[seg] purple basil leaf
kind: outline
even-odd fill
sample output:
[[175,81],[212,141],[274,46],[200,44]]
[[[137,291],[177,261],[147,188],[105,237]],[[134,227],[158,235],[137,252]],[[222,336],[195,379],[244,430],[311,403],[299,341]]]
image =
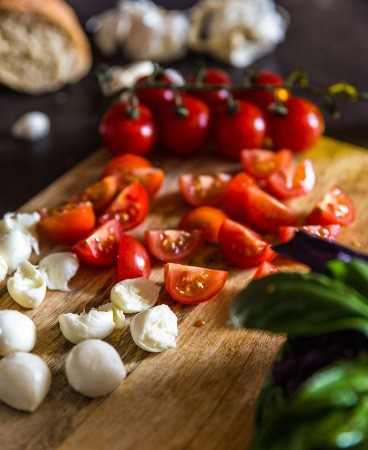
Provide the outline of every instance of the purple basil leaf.
[[289,257],[308,266],[313,270],[319,270],[327,261],[337,259],[347,262],[353,259],[359,259],[365,262],[368,262],[368,255],[357,252],[345,246],[320,238],[312,236],[302,231],[297,230],[293,238],[285,243],[275,245],[271,247],[277,254]]

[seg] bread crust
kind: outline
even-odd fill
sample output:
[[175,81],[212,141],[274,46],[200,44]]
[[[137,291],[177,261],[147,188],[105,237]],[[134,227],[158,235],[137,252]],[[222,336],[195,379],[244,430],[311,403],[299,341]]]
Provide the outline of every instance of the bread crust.
[[[91,48],[87,37],[82,28],[74,11],[67,3],[62,0],[0,0],[0,13],[4,11],[9,13],[13,12],[18,13],[32,13],[49,22],[54,25],[67,35],[74,44],[79,56],[78,61],[78,65],[75,69],[74,73],[70,74],[70,82],[76,81],[88,73],[92,64],[92,59]],[[45,87],[45,92],[51,90]]]

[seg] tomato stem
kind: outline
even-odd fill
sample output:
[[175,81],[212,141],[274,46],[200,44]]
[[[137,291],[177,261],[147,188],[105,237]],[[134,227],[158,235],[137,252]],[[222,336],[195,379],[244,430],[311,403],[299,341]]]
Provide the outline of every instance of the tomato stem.
[[125,113],[128,117],[130,119],[136,119],[139,115],[139,107],[138,109],[139,101],[137,96],[136,96],[134,91],[132,91],[130,96],[129,103],[125,111]]

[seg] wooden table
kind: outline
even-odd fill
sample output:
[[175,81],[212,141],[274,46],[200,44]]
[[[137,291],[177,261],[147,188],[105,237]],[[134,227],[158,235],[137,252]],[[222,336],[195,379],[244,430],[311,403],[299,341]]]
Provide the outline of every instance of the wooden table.
[[[30,449],[50,449],[189,450],[202,449],[211,450],[244,449],[252,434],[252,418],[257,398],[265,376],[276,353],[283,341],[282,337],[261,332],[231,329],[227,326],[230,305],[237,292],[245,287],[255,270],[236,269],[227,265],[216,246],[207,246],[191,261],[194,265],[231,270],[225,289],[212,301],[194,307],[184,306],[172,301],[164,288],[161,292],[159,302],[167,303],[179,317],[178,347],[160,354],[150,354],[139,349],[132,341],[128,328],[117,330],[107,339],[119,352],[127,368],[128,377],[112,395],[99,399],[91,400],[73,391],[67,384],[63,367],[66,354],[72,347],[61,334],[57,321],[58,314],[66,312],[80,312],[107,302],[115,277],[114,270],[100,270],[83,266],[71,283],[71,293],[49,291],[43,304],[35,310],[25,310],[12,301],[7,292],[5,281],[0,284],[1,308],[17,309],[25,313],[36,322],[38,339],[34,352],[44,358],[51,368],[53,377],[51,391],[39,409],[31,414],[16,411],[4,405],[0,405],[0,447],[7,450]],[[362,251],[368,251],[368,213],[367,178],[368,154],[365,150],[324,137],[318,145],[303,155],[313,160],[317,174],[317,185],[311,193],[290,203],[302,213],[309,210],[330,185],[338,184],[350,194],[356,209],[357,217],[354,223],[342,231],[339,241]],[[167,174],[163,188],[153,201],[149,217],[134,233],[141,238],[144,228],[176,227],[181,214],[188,209],[178,192],[177,177],[184,172],[204,173],[209,169],[234,172],[239,169],[239,165],[208,154],[203,156],[182,160],[172,157],[157,156],[154,162],[164,168]],[[91,156],[21,208],[26,211],[56,204],[97,179],[108,156],[102,149]],[[44,238],[41,243],[42,256],[63,247],[50,244]],[[164,281],[162,267],[156,264],[151,279],[160,284]],[[200,327],[193,326],[197,320],[205,320],[205,325]],[[276,260],[282,270],[291,268]]]

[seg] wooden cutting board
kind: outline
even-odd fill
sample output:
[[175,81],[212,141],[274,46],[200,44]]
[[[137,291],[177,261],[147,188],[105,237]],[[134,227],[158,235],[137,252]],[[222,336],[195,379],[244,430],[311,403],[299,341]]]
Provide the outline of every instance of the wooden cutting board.
[[[227,325],[230,304],[237,293],[246,286],[255,271],[235,269],[226,264],[216,246],[206,246],[192,261],[193,265],[231,270],[225,289],[213,301],[193,307],[180,305],[172,301],[164,288],[158,301],[167,303],[179,317],[179,332],[177,348],[158,354],[150,354],[139,349],[132,341],[128,328],[117,330],[107,339],[119,352],[127,368],[128,377],[115,392],[104,398],[92,400],[79,395],[68,386],[64,373],[64,360],[72,346],[61,334],[57,319],[59,314],[66,312],[81,312],[108,302],[110,289],[114,283],[114,270],[100,270],[83,266],[71,283],[71,291],[67,293],[49,291],[43,304],[35,310],[25,310],[12,301],[7,292],[5,281],[0,284],[1,309],[19,309],[36,322],[38,339],[34,352],[44,358],[51,368],[53,377],[51,391],[39,409],[31,414],[17,411],[0,404],[0,449],[119,449],[145,450],[244,449],[251,437],[253,411],[266,373],[283,341],[282,337],[260,332],[230,329]],[[362,251],[368,251],[368,197],[367,193],[368,151],[324,137],[317,146],[302,156],[313,159],[317,175],[317,185],[312,193],[290,202],[300,213],[306,213],[332,184],[338,184],[350,194],[357,212],[356,221],[342,232],[339,241]],[[239,169],[239,165],[208,154],[185,160],[172,157],[154,158],[154,164],[162,167],[167,175],[162,190],[153,200],[149,217],[134,233],[140,237],[145,228],[165,228],[176,227],[182,214],[189,209],[178,192],[177,178],[182,172],[205,173],[214,171],[233,172]],[[98,178],[108,155],[102,150],[96,153],[57,181],[25,205],[22,210],[27,211],[60,203]],[[42,256],[64,248],[41,241]],[[163,284],[163,269],[155,264],[151,280]],[[275,260],[282,270],[291,270],[284,262]],[[194,325],[197,320],[205,320],[205,325],[199,328]]]

